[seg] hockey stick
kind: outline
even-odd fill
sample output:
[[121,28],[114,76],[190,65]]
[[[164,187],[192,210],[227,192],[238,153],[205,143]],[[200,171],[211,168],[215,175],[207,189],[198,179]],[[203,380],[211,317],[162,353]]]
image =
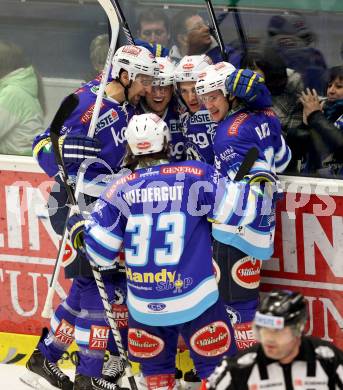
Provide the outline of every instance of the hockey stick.
[[[101,274],[97,268],[93,266],[91,266],[94,278],[102,300],[115,342],[121,359],[123,361],[126,373],[132,390],[137,390],[137,386],[129,364],[119,331],[117,327],[109,300]],[[64,123],[56,121],[56,126],[51,126],[50,133],[53,148],[60,175],[67,191],[69,201],[73,208],[78,208],[76,197],[71,188],[67,171],[64,165],[62,157],[59,150],[59,144],[60,130],[61,126],[57,126],[57,124]],[[68,107],[78,101],[77,96],[72,94],[66,99],[64,103]],[[65,232],[65,237],[68,237]]]
[[[43,318],[51,318],[52,314],[52,307],[53,299],[56,287],[64,253],[67,239],[68,235],[66,233],[66,224],[64,230],[62,241],[60,245],[55,265],[49,285],[48,291],[43,310],[41,314]],[[55,116],[51,124],[50,131],[50,137],[52,141],[55,133],[57,132],[59,137],[60,131],[64,122],[71,114],[78,105],[78,100],[76,95],[72,94],[67,97],[62,103]],[[74,196],[69,186],[66,188],[68,196]],[[59,154],[58,142],[57,138],[57,150]],[[60,173],[60,168],[58,163],[56,159],[59,171]],[[69,217],[70,209],[68,212],[67,221]]]
[[248,151],[241,165],[240,166],[238,171],[235,176],[234,181],[239,181],[243,179],[245,175],[249,174],[250,170],[254,164],[258,157],[259,153],[258,149],[255,147],[251,147]]
[[225,47],[223,39],[217,22],[213,6],[211,0],[205,0],[210,17],[213,30],[215,34],[215,38],[219,46],[221,53],[221,54],[223,61],[227,61],[228,59],[227,54],[225,50]]
[[[244,30],[241,18],[239,11],[237,7],[238,0],[231,0],[228,10],[232,12],[236,28],[239,38],[242,49],[243,54],[246,55],[248,51],[247,39]],[[211,20],[212,25],[216,36],[216,39],[221,51],[223,60],[226,61],[228,60],[226,50],[225,52],[225,47],[221,33],[219,25],[223,21],[224,17],[221,18],[220,22],[217,20],[211,0],[205,0]]]
[[[111,35],[111,41],[106,60],[102,74],[102,78],[99,87],[91,121],[87,135],[90,137],[94,136],[95,129],[98,118],[103,97],[109,74],[112,60],[119,32],[119,24],[116,12],[110,0],[98,0],[105,12],[110,22],[112,34]],[[67,240],[68,234],[66,229],[64,229],[62,240],[53,272],[43,310],[41,314],[43,318],[50,318],[52,314],[53,299],[55,288],[58,278],[63,257],[65,245]],[[75,194],[71,195],[77,199],[82,184],[80,179],[76,184]],[[60,128],[55,127],[58,132],[58,137],[60,134]],[[67,221],[70,214],[69,210],[67,217]],[[61,108],[62,110],[63,103],[62,102]],[[63,123],[58,123],[62,126]],[[58,153],[59,153],[58,147],[57,149]],[[65,111],[66,107],[63,108]]]
[[116,10],[118,18],[121,24],[121,26],[123,30],[127,40],[130,45],[135,45],[133,36],[131,32],[128,24],[125,17],[118,0],[112,0],[114,6]]
[[239,10],[237,6],[237,4],[239,0],[231,0],[230,8],[229,8],[233,13],[234,20],[239,37],[242,49],[243,54],[246,55],[248,54],[248,47],[247,40],[243,26]]

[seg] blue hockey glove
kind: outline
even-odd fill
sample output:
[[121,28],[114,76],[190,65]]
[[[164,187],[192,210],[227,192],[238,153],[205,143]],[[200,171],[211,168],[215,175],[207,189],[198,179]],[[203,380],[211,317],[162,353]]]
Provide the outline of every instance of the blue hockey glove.
[[61,142],[61,151],[63,159],[65,164],[72,163],[76,163],[81,164],[85,159],[92,158],[96,158],[101,151],[100,142],[96,139],[92,138],[82,135],[69,135],[60,138]]
[[228,93],[236,97],[241,99],[250,106],[255,109],[260,109],[272,106],[271,96],[269,91],[265,84],[264,78],[257,73],[249,69],[237,69],[228,76],[225,82],[225,87]]
[[69,218],[67,223],[67,227],[72,245],[76,251],[80,254],[84,255],[85,253],[83,234],[85,223],[86,222],[84,218],[83,218],[81,214],[74,214]]

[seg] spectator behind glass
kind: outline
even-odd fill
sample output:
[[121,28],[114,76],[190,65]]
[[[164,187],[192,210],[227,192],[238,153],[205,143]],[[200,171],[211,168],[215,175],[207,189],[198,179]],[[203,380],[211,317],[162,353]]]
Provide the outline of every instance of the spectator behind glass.
[[292,151],[292,160],[287,168],[287,172],[296,172],[300,171],[300,166],[299,161],[301,161],[303,156],[303,151],[302,140],[308,136],[308,132],[300,129],[303,127],[302,112],[302,105],[297,99],[304,87],[300,74],[291,69],[287,68],[285,62],[275,49],[267,49],[263,50],[252,51],[242,59],[242,68],[249,68],[258,72],[264,77],[266,85],[271,93],[274,113],[276,113],[281,123],[283,134]]
[[[182,57],[186,55],[198,55],[205,54],[210,57],[213,63],[221,62],[223,59],[218,46],[217,43],[212,36],[208,25],[201,16],[195,13],[191,10],[182,10],[174,18],[175,21],[173,25],[175,42],[170,51],[169,56],[175,64],[179,63]],[[225,45],[225,49],[229,59],[228,61],[237,67],[240,61],[240,56],[231,46]]]
[[137,23],[138,29],[137,34],[139,39],[155,44],[160,44],[165,47],[169,46],[170,33],[169,24],[169,20],[166,14],[162,10],[158,9],[151,8],[144,11],[139,15]]
[[1,123],[0,138],[0,154],[28,155],[32,155],[31,147],[34,137],[43,131],[43,117],[44,101],[39,77],[36,73],[32,66],[28,66],[24,58],[22,50],[17,46],[8,42],[0,41],[0,119]]
[[300,13],[294,12],[285,12],[284,14],[273,16],[270,20],[267,28],[268,36],[267,47],[275,47],[279,52],[286,63],[287,67],[293,69],[301,74],[305,87],[314,88],[321,94],[324,93],[326,82],[326,72],[327,68],[325,60],[323,56],[319,50],[311,46],[315,41],[315,35],[308,27],[304,18]]
[[102,34],[95,37],[91,42],[89,50],[90,50],[90,59],[92,66],[92,73],[85,79],[90,80],[96,77],[103,69],[108,54],[109,46],[109,38],[108,34]]
[[329,80],[327,88],[327,99],[321,101],[316,91],[308,89],[302,93],[300,100],[303,105],[303,113],[304,121],[310,128],[310,133],[313,149],[315,156],[319,155],[320,159],[313,158],[310,152],[305,169],[306,172],[315,172],[323,176],[336,176],[343,177],[343,66],[337,66],[329,69]]

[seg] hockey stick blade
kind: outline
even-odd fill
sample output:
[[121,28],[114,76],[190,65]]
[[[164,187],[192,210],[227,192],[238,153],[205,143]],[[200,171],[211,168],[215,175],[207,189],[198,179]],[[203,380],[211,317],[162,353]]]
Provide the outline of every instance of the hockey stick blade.
[[216,17],[212,2],[211,0],[205,0],[205,1],[210,18],[212,26],[213,31],[215,36],[215,39],[220,49],[221,54],[223,62],[224,61],[228,61],[227,54],[225,49],[225,45],[221,33]]
[[258,149],[255,147],[251,147],[253,148],[249,149],[238,171],[235,176],[234,181],[238,181],[242,180],[245,175],[249,174],[250,170],[254,164],[258,157],[259,153]]
[[129,26],[122,10],[118,0],[112,0],[114,6],[119,20],[121,24],[121,26],[128,42],[130,45],[134,45],[134,39],[129,27]]

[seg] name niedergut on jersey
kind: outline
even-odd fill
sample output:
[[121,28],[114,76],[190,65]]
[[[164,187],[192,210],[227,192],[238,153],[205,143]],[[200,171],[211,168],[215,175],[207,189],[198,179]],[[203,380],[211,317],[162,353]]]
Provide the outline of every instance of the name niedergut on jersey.
[[134,203],[139,203],[163,201],[182,201],[183,187],[182,185],[177,185],[175,186],[171,186],[153,187],[134,189],[126,192],[123,196],[126,202],[130,205]]

